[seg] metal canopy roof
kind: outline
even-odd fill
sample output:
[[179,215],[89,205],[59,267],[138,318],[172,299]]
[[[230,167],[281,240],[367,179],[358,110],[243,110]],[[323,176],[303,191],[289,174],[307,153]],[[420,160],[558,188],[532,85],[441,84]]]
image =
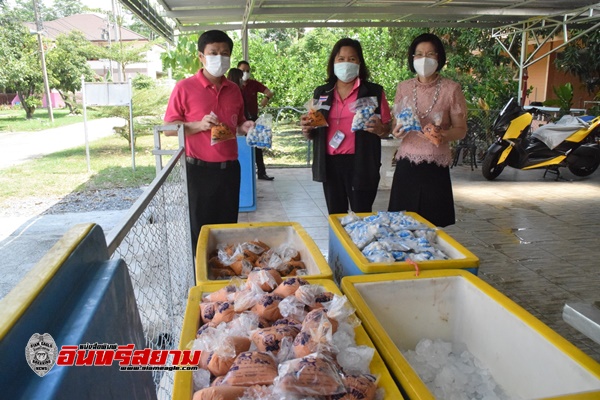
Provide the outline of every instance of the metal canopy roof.
[[[521,35],[521,58],[512,60],[519,66],[519,77],[523,76],[524,69],[549,53],[537,54],[544,44],[551,36],[563,33],[564,43],[550,51],[552,52],[587,33],[600,29],[600,2],[596,0],[331,0],[327,1],[317,0],[119,0],[158,33],[173,42],[177,33],[198,32],[211,29],[232,30],[241,30],[244,53],[244,58],[248,58],[247,51],[248,29],[318,27],[438,27],[493,28],[492,34],[508,51],[517,35]],[[537,44],[532,54],[528,56],[526,46],[528,40],[532,40]],[[581,31],[575,36],[569,36],[569,30],[576,28]],[[159,2],[152,7],[148,1]],[[508,40],[511,44],[504,44],[502,40]],[[547,36],[541,43],[540,36]],[[519,79],[519,87],[523,81]]]
[[[175,24],[174,29],[181,32],[202,31],[209,29],[234,30],[255,29],[278,27],[317,27],[386,26],[409,27],[459,27],[496,28],[513,24],[542,19],[555,19],[559,20],[575,11],[583,11],[585,15],[581,18],[600,15],[600,3],[596,0],[331,0],[327,1],[317,0],[156,0],[160,5],[158,14],[142,16],[148,23],[157,16],[173,20]],[[147,0],[121,0],[128,8],[140,10],[149,8]]]

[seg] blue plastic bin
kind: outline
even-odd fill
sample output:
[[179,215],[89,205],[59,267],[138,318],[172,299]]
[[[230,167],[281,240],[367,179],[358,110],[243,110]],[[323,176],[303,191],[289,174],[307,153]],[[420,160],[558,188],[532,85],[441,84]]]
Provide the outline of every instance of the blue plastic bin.
[[246,212],[255,211],[257,207],[256,192],[255,156],[254,148],[247,145],[245,136],[240,136],[237,138],[238,142],[238,158],[241,168],[241,180],[240,191],[239,212]]
[[146,348],[141,320],[136,305],[133,288],[127,268],[123,260],[109,260],[104,233],[99,226],[92,224],[81,224],[71,229],[0,303],[0,397],[4,399],[83,399],[87,398],[110,399],[152,400],[157,398],[151,371],[121,372],[116,362],[111,366],[55,366],[43,378],[35,374],[27,363],[25,354],[29,339],[34,333],[51,335],[59,351],[62,345],[76,345],[90,343],[127,345],[134,344],[136,349]]

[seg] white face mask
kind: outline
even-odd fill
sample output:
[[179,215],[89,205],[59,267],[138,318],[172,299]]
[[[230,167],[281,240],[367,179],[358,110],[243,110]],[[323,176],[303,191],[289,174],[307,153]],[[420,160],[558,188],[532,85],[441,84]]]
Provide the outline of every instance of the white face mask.
[[334,63],[334,73],[337,78],[343,82],[349,82],[355,79],[359,75],[359,71],[360,65],[358,64],[347,62],[343,62],[339,63]]
[[425,57],[421,58],[415,58],[413,62],[413,66],[419,76],[425,77],[425,78],[430,76],[437,71],[438,63],[436,59]]
[[229,70],[230,66],[230,57],[217,55],[205,55],[205,61],[204,66],[211,75],[215,77],[221,77]]
[[243,74],[242,79],[243,81],[247,81],[250,77],[250,73],[244,71]]

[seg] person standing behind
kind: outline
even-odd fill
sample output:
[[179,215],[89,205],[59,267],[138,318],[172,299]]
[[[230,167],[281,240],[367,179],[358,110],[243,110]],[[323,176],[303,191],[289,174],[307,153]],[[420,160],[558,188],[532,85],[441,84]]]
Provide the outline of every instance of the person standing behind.
[[[323,188],[329,214],[346,213],[349,208],[355,212],[371,212],[376,195],[380,178],[381,154],[381,138],[389,135],[391,117],[388,103],[382,86],[368,81],[369,74],[360,43],[356,40],[345,38],[339,40],[332,49],[327,66],[327,83],[315,89],[313,99],[322,101],[322,104],[330,106],[330,110],[320,110],[330,126],[312,129],[308,115],[302,115],[301,120],[302,132],[306,138],[313,141],[313,181],[323,182]],[[355,113],[350,110],[350,105],[358,99],[374,96],[377,100],[376,114],[369,119],[364,130],[352,131],[352,123]]]
[[242,89],[243,81],[243,71],[237,68],[232,68],[228,71],[227,75],[227,79],[236,84],[240,89],[241,90]]
[[[237,68],[243,71],[242,86],[242,93],[244,98],[246,109],[246,118],[253,121],[257,121],[259,110],[258,101],[257,97],[258,93],[264,94],[260,104],[261,108],[265,107],[273,96],[273,92],[271,91],[262,83],[250,78],[250,64],[246,61],[240,61],[237,66]],[[255,154],[258,179],[265,180],[273,180],[274,178],[267,175],[264,161],[262,148],[255,147]]]
[[413,131],[405,132],[403,126],[399,124],[394,127],[393,134],[397,137],[403,137],[396,155],[397,161],[390,194],[389,211],[411,211],[417,213],[437,226],[444,227],[455,223],[455,213],[449,166],[451,162],[449,142],[464,138],[467,131],[466,115],[467,111],[466,101],[459,84],[451,80],[440,77],[439,72],[446,64],[446,53],[441,40],[435,35],[427,33],[415,38],[408,50],[408,64],[411,71],[417,74],[417,77],[399,83],[395,98],[395,104],[409,103],[418,118],[424,131],[431,130],[440,142],[437,145],[425,138],[421,132]]
[[[229,70],[233,42],[226,33],[218,30],[211,30],[203,33],[198,40],[199,59],[203,67],[198,73],[177,83],[171,94],[164,119],[167,124],[184,124],[188,196],[193,250],[195,255],[199,235],[202,225],[209,224],[236,223],[238,218],[240,183],[241,176],[236,137],[213,144],[211,140],[211,129],[219,124],[224,124],[233,134],[238,130],[245,135],[255,122],[245,120],[243,98],[239,87],[222,76]],[[166,135],[171,136],[176,135],[177,131],[167,131]]]

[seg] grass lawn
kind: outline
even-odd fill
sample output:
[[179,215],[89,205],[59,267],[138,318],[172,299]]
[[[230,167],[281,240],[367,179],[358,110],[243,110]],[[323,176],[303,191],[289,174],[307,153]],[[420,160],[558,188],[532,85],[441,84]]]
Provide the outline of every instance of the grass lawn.
[[[57,196],[61,197],[72,192],[108,188],[131,187],[139,187],[150,183],[155,178],[155,161],[151,151],[153,147],[153,139],[151,135],[141,136],[137,138],[135,161],[137,170],[132,171],[131,154],[127,141],[114,135],[90,143],[90,160],[92,173],[88,173],[85,150],[84,146],[58,152],[0,171],[0,203],[10,198]],[[163,138],[163,147],[176,148],[176,138]],[[165,156],[162,163],[166,164],[169,158]]]
[[[100,189],[114,188],[139,187],[151,183],[155,176],[155,161],[152,151],[154,144],[152,135],[143,135],[137,137],[135,162],[136,170],[132,171],[130,150],[127,141],[116,135],[90,142],[90,159],[92,172],[88,173],[84,146],[58,152],[5,169],[0,171],[0,204],[9,199],[20,199],[28,197],[62,197],[72,192]],[[307,143],[298,128],[292,124],[288,125],[280,125],[276,129],[273,140],[273,147],[264,151],[266,167],[307,167]],[[177,137],[162,137],[163,148],[177,149]],[[166,155],[163,159],[163,166],[170,159]]]
[[309,149],[309,143],[303,136],[299,126],[292,123],[282,124],[275,125],[273,136],[271,149],[263,149],[264,162],[267,167],[308,167],[312,161],[312,142]]
[[[25,111],[20,107],[15,107],[11,109],[0,109],[0,132],[40,131],[41,130],[69,125],[74,123],[83,122],[83,115],[69,115],[69,108],[53,109],[54,123],[50,123],[47,108],[40,108],[35,111],[32,119],[28,120],[25,117]],[[96,119],[102,117],[98,111],[88,108],[87,115],[88,120]]]

